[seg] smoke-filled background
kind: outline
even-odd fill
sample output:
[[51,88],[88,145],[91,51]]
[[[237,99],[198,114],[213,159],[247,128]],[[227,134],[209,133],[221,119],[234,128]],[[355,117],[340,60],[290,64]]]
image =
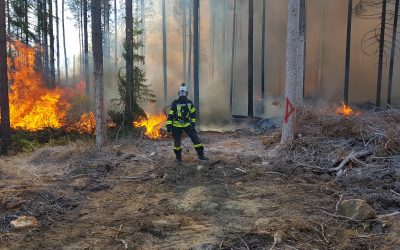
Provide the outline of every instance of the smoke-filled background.
[[[248,0],[237,0],[236,10],[234,10],[234,0],[200,0],[200,101],[202,122],[209,122],[229,118],[233,115],[247,115],[248,53]],[[306,99],[311,99],[328,106],[341,101],[343,97],[347,16],[348,0],[307,0],[307,9],[305,95]],[[261,69],[262,9],[263,0],[254,0],[254,115],[261,117],[281,116],[283,112],[283,97],[285,82],[285,67],[287,20],[287,1],[279,0],[266,0],[266,33],[265,68]],[[189,62],[190,40],[190,0],[166,0],[168,104],[176,98],[179,85],[185,81],[184,56],[186,53],[186,81],[190,89],[189,97],[193,99],[193,61]],[[379,15],[372,19],[364,19],[353,14],[353,25],[351,37],[351,57],[349,103],[375,102],[378,61],[375,51],[379,47],[377,42],[363,50],[362,39],[366,33],[376,28],[380,23]],[[162,0],[146,1],[144,26],[145,38],[145,67],[148,83],[157,96],[157,103],[146,105],[145,109],[150,112],[161,111],[164,107],[163,84]],[[118,5],[118,69],[124,70],[124,63],[122,55],[124,35],[125,9],[123,0]],[[110,99],[117,97],[115,68],[111,66],[106,72],[106,94]],[[382,86],[382,100],[386,101],[390,42],[387,41]],[[394,104],[399,104],[400,96],[398,61],[396,56],[392,96]],[[234,12],[236,12],[236,41],[233,74],[231,70],[232,56],[233,21]],[[263,69],[265,73],[265,100],[261,100],[261,73]],[[232,114],[229,107],[230,95],[231,72],[233,77],[233,103]],[[389,14],[386,26],[387,34],[392,33],[393,16]],[[374,8],[367,9],[367,14],[381,13],[380,4]],[[393,9],[393,1],[389,1],[388,8],[390,14]],[[266,108],[263,115],[261,107],[263,102]],[[186,28],[184,33],[184,20],[186,20]],[[186,7],[186,18],[183,16]],[[189,74],[189,63],[192,69]],[[111,45],[112,55],[114,45]],[[360,1],[356,0],[354,6]]]

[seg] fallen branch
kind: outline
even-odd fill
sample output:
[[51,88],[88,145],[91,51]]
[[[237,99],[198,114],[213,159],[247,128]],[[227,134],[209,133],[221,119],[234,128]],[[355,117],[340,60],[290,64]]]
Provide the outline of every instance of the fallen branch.
[[383,219],[388,217],[400,215],[400,211],[397,211],[389,214],[379,215],[376,217],[379,219]]
[[392,189],[390,189],[390,193],[392,193],[400,197],[400,193],[397,192]]
[[334,214],[321,210],[321,212],[327,215],[337,218],[341,219],[345,219],[355,222],[360,222],[371,221],[375,221],[378,219],[366,220],[358,220],[353,218],[340,215]]
[[277,172],[264,172],[267,174],[273,174],[280,175],[284,177],[287,177],[287,175]]
[[339,206],[343,199],[343,195],[341,193],[339,199],[339,200],[336,204],[335,210],[336,212],[337,213],[339,209]]
[[238,167],[234,169],[238,171],[239,171],[243,173],[248,173],[246,171]]
[[328,170],[330,173],[339,171],[343,169],[346,165],[346,164],[354,159],[359,158],[365,156],[372,153],[371,152],[370,150],[366,150],[364,151],[359,152],[355,153],[353,150],[339,165],[338,167],[332,168]]
[[239,236],[241,240],[244,244],[246,247],[246,249],[250,250],[250,249],[246,242]]
[[381,234],[376,234],[362,235],[358,235],[355,237],[352,238],[361,238],[365,239],[366,238],[370,238],[375,237],[389,235],[386,233],[379,233]]

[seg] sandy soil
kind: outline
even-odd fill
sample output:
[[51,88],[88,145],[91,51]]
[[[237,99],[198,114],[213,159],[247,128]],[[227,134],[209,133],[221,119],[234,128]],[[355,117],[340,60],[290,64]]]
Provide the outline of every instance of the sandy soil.
[[[354,178],[348,181],[336,180],[332,175],[297,166],[289,161],[282,161],[284,152],[276,143],[265,147],[265,140],[271,133],[260,134],[243,130],[234,132],[205,132],[201,134],[210,160],[199,163],[187,137],[184,142],[191,152],[184,152],[184,162],[181,166],[175,163],[170,140],[120,140],[99,153],[88,143],[72,143],[66,146],[46,147],[33,152],[0,158],[0,200],[4,204],[11,198],[23,200],[23,204],[13,209],[0,208],[0,249],[271,249],[400,249],[400,216],[391,216],[380,220],[361,222],[335,217],[335,207],[341,194],[347,197],[368,198],[364,193],[356,193],[365,181],[357,182]],[[41,224],[39,228],[17,231],[10,228],[10,221],[21,215],[35,216]],[[394,195],[372,204],[379,214],[386,214],[400,209],[400,198]]]

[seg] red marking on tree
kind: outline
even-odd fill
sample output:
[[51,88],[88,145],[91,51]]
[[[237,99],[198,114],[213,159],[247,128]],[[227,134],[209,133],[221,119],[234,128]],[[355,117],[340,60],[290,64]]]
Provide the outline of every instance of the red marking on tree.
[[286,97],[286,105],[285,118],[284,116],[285,123],[289,123],[288,122],[289,117],[293,114],[295,110],[294,107],[290,101],[288,97]]

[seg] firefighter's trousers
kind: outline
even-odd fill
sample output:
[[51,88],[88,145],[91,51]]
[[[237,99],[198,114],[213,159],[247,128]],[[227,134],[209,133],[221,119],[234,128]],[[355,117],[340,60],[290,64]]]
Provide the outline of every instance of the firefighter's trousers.
[[177,159],[180,159],[182,150],[181,143],[182,133],[185,132],[191,139],[194,145],[195,149],[199,156],[204,156],[204,148],[203,146],[196,130],[193,126],[189,126],[187,127],[182,127],[184,128],[177,127],[173,127],[174,145],[174,151],[176,155]]

